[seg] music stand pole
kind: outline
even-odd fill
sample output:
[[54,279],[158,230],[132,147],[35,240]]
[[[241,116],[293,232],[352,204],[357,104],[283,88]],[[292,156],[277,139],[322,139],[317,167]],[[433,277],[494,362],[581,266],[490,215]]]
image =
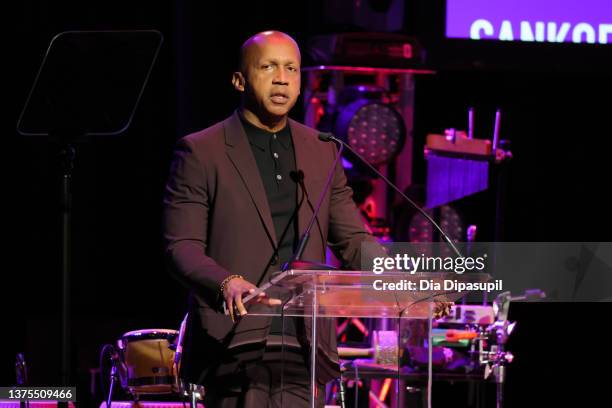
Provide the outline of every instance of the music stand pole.
[[71,300],[70,291],[71,257],[71,220],[72,206],[71,183],[76,151],[72,144],[66,144],[61,151],[62,171],[62,190],[61,201],[62,223],[62,260],[61,311],[61,351],[60,374],[62,386],[69,386],[71,378],[70,373],[70,336],[71,332],[70,319],[70,304]]

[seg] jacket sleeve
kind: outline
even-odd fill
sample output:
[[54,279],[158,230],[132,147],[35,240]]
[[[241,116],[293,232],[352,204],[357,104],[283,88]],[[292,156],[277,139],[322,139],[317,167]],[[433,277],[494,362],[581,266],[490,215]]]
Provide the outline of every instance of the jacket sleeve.
[[[352,198],[354,192],[347,184],[347,180],[340,159],[336,167],[333,183],[331,188],[328,245],[336,257],[342,262],[343,266],[355,270],[361,270],[362,243],[368,244],[368,253],[372,252],[385,256],[385,252],[375,239],[366,229],[362,218],[357,207]],[[338,154],[336,148],[331,145],[334,153],[334,158]]]
[[163,232],[165,252],[170,265],[170,269],[181,282],[204,297],[211,306],[218,306],[221,299],[219,290],[222,281],[231,274],[206,255],[208,219],[210,210],[209,189],[206,176],[207,170],[195,153],[191,142],[184,137],[177,143],[169,178],[166,186],[164,199]]

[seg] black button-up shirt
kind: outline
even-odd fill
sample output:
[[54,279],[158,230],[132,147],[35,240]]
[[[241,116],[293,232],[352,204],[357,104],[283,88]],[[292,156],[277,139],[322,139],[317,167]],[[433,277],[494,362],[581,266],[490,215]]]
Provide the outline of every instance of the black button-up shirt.
[[[275,133],[259,128],[247,121],[244,117],[240,115],[245,131],[258,167],[267,197],[276,234],[278,249],[278,256],[271,262],[279,268],[291,258],[298,240],[297,209],[297,185],[290,175],[296,168],[294,151],[290,128],[288,124],[282,129]],[[285,322],[285,334],[295,334],[295,329],[293,325],[293,319],[289,318]],[[281,333],[280,319],[274,318],[272,324],[271,333]]]

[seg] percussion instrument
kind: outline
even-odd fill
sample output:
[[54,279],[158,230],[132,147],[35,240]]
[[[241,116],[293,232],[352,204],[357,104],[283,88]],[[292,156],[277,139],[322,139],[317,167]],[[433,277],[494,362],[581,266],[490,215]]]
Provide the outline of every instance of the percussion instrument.
[[179,332],[175,330],[163,329],[144,329],[125,333],[117,342],[120,359],[119,375],[122,387],[128,392],[134,395],[143,394],[161,394],[177,392],[179,388],[178,373],[178,368],[175,362],[175,350]]

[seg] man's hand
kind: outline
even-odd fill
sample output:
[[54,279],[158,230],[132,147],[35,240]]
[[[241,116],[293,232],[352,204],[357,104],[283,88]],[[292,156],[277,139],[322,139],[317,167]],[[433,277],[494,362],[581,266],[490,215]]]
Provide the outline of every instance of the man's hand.
[[[239,277],[237,277],[228,281],[223,290],[223,296],[232,321],[235,322],[241,317],[247,314],[246,309],[242,301],[244,295],[254,293],[257,289],[257,287],[251,283]],[[268,298],[264,292],[261,292],[256,298],[255,302],[267,305],[271,307],[276,306],[281,304],[280,299],[276,299]]]

